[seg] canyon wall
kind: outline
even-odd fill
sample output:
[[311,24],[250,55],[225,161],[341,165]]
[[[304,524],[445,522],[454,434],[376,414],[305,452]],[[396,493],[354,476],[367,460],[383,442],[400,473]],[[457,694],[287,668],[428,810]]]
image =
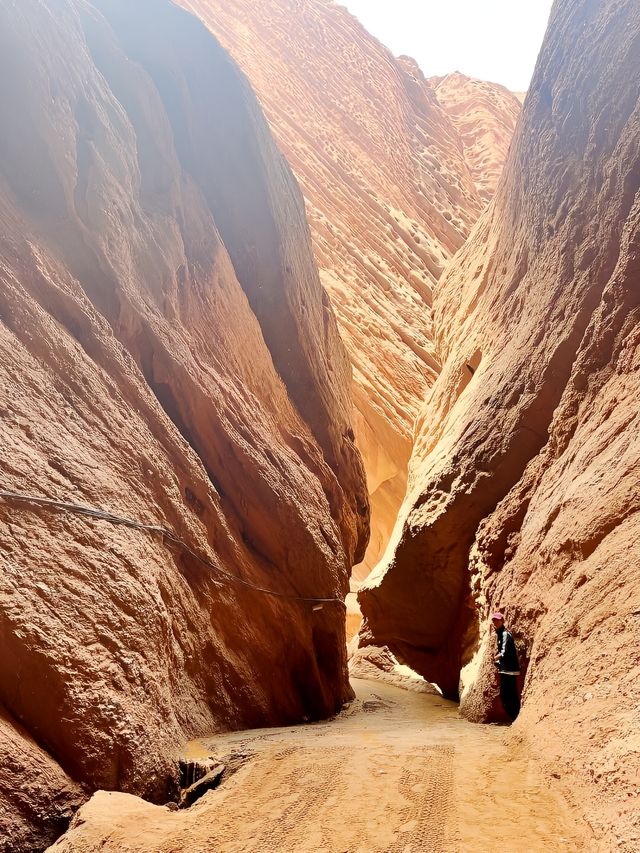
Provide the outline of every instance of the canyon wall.
[[457,71],[442,78],[430,78],[429,82],[434,85],[437,98],[458,131],[462,141],[465,157],[481,200],[486,204],[494,195],[505,163],[513,134],[521,109],[521,104],[516,95],[500,85],[468,77]]
[[640,660],[640,412],[640,28],[640,10],[633,0],[557,0],[498,194],[440,283],[435,304],[436,344],[444,366],[419,421],[407,497],[384,562],[359,595],[366,623],[362,641],[373,636],[454,697],[464,665],[462,712],[475,721],[495,718],[496,690],[488,616],[493,607],[503,608],[519,642],[526,671],[523,712],[516,726],[532,737],[533,749],[569,787],[606,849],[637,850],[640,814],[637,803]]
[[[516,98],[501,87],[457,77],[457,84],[466,86],[463,105],[453,110],[455,122],[413,60],[393,57],[346,9],[328,0],[180,0],[181,4],[200,16],[245,70],[260,99],[281,148],[297,176],[304,192],[320,276],[329,294],[354,368],[354,430],[365,461],[372,509],[371,542],[364,563],[355,570],[361,580],[377,562],[386,545],[404,497],[415,419],[440,368],[433,341],[432,290],[448,260],[461,246],[484,206],[488,182],[476,178],[482,172],[494,174],[507,152],[503,142],[511,137],[520,107]],[[484,103],[503,104],[503,108],[484,113]],[[464,141],[455,123],[466,123]],[[473,161],[467,161],[467,151],[473,150]],[[475,120],[480,112],[487,120]]]
[[[366,481],[351,427],[350,366],[315,265],[302,197],[246,80],[212,35],[193,17],[166,0],[22,0],[0,4],[0,490],[68,502],[71,510],[0,497],[0,750],[5,757],[0,788],[0,849],[5,853],[38,850],[62,830],[74,807],[95,788],[122,789],[162,802],[176,784],[175,754],[185,740],[221,728],[285,723],[332,714],[350,697],[344,640],[344,602],[352,564],[362,559],[369,535]],[[84,505],[152,526],[146,530],[81,513]],[[328,599],[319,610],[307,599]]]

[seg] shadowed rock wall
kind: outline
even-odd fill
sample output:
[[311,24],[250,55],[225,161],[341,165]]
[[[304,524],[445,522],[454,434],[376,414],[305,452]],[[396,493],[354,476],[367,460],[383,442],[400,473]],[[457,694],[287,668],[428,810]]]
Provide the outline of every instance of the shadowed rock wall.
[[[362,558],[368,536],[368,502],[362,466],[351,429],[350,366],[313,260],[302,197],[246,81],[213,37],[198,21],[169,2],[23,0],[0,5],[0,488],[101,507],[126,517],[169,527],[218,569],[289,596],[345,598],[352,563]],[[161,537],[88,518],[0,500],[0,749],[13,759],[4,763],[0,823],[2,851],[36,850],[62,829],[72,807],[92,788],[121,788],[161,802],[175,783],[174,755],[184,740],[215,729],[287,722],[333,713],[351,694],[347,679],[343,605],[338,600],[315,612],[308,603],[265,595],[230,580]],[[33,783],[33,766],[42,768],[38,785]]]

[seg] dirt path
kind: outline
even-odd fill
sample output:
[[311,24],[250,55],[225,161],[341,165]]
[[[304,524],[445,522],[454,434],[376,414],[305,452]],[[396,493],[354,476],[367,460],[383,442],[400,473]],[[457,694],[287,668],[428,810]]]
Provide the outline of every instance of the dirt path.
[[245,732],[189,744],[189,757],[238,753],[248,756],[245,765],[217,790],[209,793],[191,809],[176,814],[126,795],[99,793],[82,811],[83,822],[50,850],[60,853],[125,853],[278,853],[438,853],[503,850],[512,853],[587,850],[584,833],[563,801],[516,745],[507,746],[508,729],[476,726],[459,719],[454,706],[435,696],[408,692],[377,682],[354,682],[358,699],[332,722],[284,729]]

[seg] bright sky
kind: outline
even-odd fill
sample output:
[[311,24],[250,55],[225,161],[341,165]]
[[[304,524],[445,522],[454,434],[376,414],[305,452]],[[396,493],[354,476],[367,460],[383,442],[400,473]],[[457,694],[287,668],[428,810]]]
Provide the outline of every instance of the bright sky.
[[335,0],[356,15],[364,26],[396,55],[406,54],[416,59],[426,76],[443,75],[457,70],[467,75],[503,84],[513,91],[527,91],[548,20],[553,0]]

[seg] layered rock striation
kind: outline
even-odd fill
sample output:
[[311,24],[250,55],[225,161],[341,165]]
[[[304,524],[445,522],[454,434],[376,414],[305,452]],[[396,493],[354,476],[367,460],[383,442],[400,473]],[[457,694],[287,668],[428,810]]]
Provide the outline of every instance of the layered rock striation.
[[640,9],[631,1],[594,2],[557,1],[498,194],[439,285],[435,306],[436,345],[444,366],[420,419],[407,494],[388,559],[359,595],[370,633],[451,695],[457,695],[461,668],[466,665],[462,710],[474,720],[493,718],[496,690],[486,623],[490,608],[502,607],[520,643],[526,675],[522,720],[540,755],[571,787],[606,849],[634,850],[638,833],[637,781],[640,770],[637,746],[640,621],[638,540],[640,536],[640,444],[638,437],[640,386],[640,109],[637,82],[640,75]]
[[521,111],[521,105],[518,96],[500,85],[468,77],[457,71],[443,78],[430,78],[430,82],[434,85],[437,98],[451,119],[462,140],[466,160],[481,200],[486,204],[493,197],[506,160],[514,130]]
[[[487,189],[476,186],[488,150],[486,170],[494,171],[506,152],[503,145],[493,150],[495,138],[503,142],[512,134],[519,102],[503,89],[489,84],[478,84],[479,100],[471,89],[455,117],[477,124],[465,129],[465,139],[414,61],[394,58],[346,9],[329,0],[267,0],[258,4],[247,0],[180,0],[181,4],[200,16],[237,60],[254,85],[281,148],[296,173],[304,193],[321,278],[329,294],[354,368],[355,435],[365,461],[372,507],[372,536],[365,562],[355,572],[362,579],[383,553],[406,490],[406,472],[412,446],[414,421],[441,366],[433,343],[432,290],[447,262],[461,246],[482,210]],[[503,110],[484,111],[484,104],[513,99]],[[466,151],[473,149],[473,168]],[[471,140],[476,127],[480,138]]]
[[[362,558],[368,537],[368,501],[362,464],[352,436],[349,362],[315,266],[302,196],[274,141],[248,83],[212,35],[192,16],[165,0],[23,0],[0,5],[0,436],[0,490],[75,504],[75,511],[0,498],[0,748],[6,757],[0,794],[0,847],[4,852],[38,850],[60,831],[78,801],[95,788],[122,789],[162,802],[175,783],[174,755],[184,740],[225,727],[265,725],[331,714],[351,695],[347,679],[343,603],[352,564]],[[168,535],[77,513],[84,505],[173,532],[185,545]],[[314,598],[328,599],[321,610],[311,609]]]

